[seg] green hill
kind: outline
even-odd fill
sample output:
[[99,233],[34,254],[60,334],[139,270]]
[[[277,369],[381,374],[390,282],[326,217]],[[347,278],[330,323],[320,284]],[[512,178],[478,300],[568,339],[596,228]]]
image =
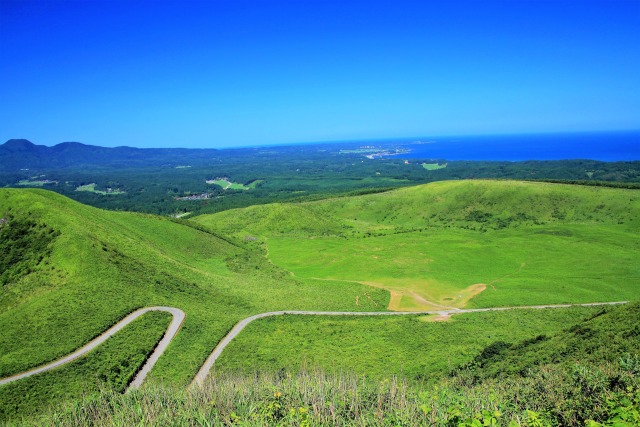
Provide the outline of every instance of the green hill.
[[256,205],[241,209],[235,209],[223,212],[219,214],[196,217],[196,221],[200,223],[227,235],[235,235],[239,237],[246,237],[252,235],[300,235],[307,236],[340,235],[351,229],[339,217],[324,214],[321,210],[317,209],[315,204],[289,204],[276,203],[265,205]]
[[543,335],[514,344],[497,341],[478,354],[472,363],[465,365],[453,373],[453,384],[475,384],[474,388],[501,389],[503,404],[522,402],[548,420],[549,425],[602,425],[586,423],[589,419],[606,420],[605,425],[610,426],[628,427],[640,425],[640,320],[640,302],[618,307],[603,309],[585,320],[549,336]]
[[[70,353],[139,307],[162,305],[181,308],[188,315],[178,335],[147,378],[151,386],[163,383],[183,389],[218,342],[237,321],[254,314],[278,310],[371,311],[473,306],[479,307],[637,299],[640,280],[640,195],[638,191],[553,184],[492,181],[441,182],[383,193],[305,203],[264,205],[199,217],[194,221],[174,220],[157,216],[99,210],[42,189],[0,189],[0,377],[27,370]],[[160,337],[168,319],[161,313],[146,314],[91,354],[63,368],[0,386],[0,421],[48,411],[48,405],[95,394],[100,388],[122,391]],[[377,354],[369,349],[381,343],[369,339],[371,328],[384,329],[384,319],[352,320],[348,327],[361,345],[352,362],[357,363],[358,354]],[[408,319],[391,323],[401,338],[427,334],[431,329],[417,327],[425,322]],[[509,333],[511,323],[506,316],[493,333],[472,344],[476,350]],[[297,351],[281,336],[284,344],[265,357],[264,371],[275,369],[284,357],[276,351]],[[323,339],[331,340],[331,321],[314,323],[309,317],[302,323],[308,341],[314,331],[327,331]],[[465,325],[438,324],[442,334],[465,333]],[[263,330],[242,332],[244,345]],[[381,371],[386,361],[369,358],[373,370]],[[553,329],[549,324],[541,333],[550,334]]]
[[215,229],[231,233],[247,232],[270,236],[282,234],[335,235],[374,232],[385,233],[421,229],[428,227],[453,227],[481,230],[506,228],[531,225],[576,224],[626,224],[636,230],[640,229],[640,221],[637,214],[640,209],[640,193],[632,190],[534,182],[473,180],[475,181],[444,181],[399,189],[389,192],[295,204],[276,204],[229,210],[216,214],[199,216],[196,220]]
[[297,277],[331,279],[359,282],[391,290],[390,309],[403,310],[428,309],[441,306],[489,306],[601,301],[637,298],[640,279],[640,191],[544,183],[501,181],[448,181],[401,189],[383,193],[289,205],[270,205],[230,211],[195,218],[199,223],[223,233],[232,233],[238,237],[259,236],[266,242],[270,259],[277,265],[293,272]]
[[[80,204],[55,193],[42,190],[0,189],[0,258],[2,287],[0,293],[0,378],[20,372],[69,354],[139,307],[160,305],[178,307],[188,314],[182,329],[151,373],[149,380],[186,385],[221,338],[239,320],[252,314],[282,309],[375,310],[386,305],[388,294],[359,284],[296,280],[269,263],[260,252],[185,223],[150,215],[105,211]],[[22,396],[35,394],[37,389],[46,404],[47,393],[41,391],[44,383],[49,389],[49,399],[66,392],[75,396],[97,387],[96,377],[86,368],[83,389],[65,390],[65,380],[55,383],[48,381],[51,372],[0,387],[0,401],[25,401]],[[107,385],[127,384],[138,365],[109,380]],[[354,301],[365,292],[373,298],[356,305]],[[112,358],[122,354],[123,349],[116,349]]]
[[[561,332],[548,336],[544,335],[517,343],[507,343],[498,341],[486,348],[469,364],[462,369],[471,369],[477,378],[496,378],[508,376],[521,377],[527,376],[529,371],[548,364],[562,365],[571,369],[576,363],[591,364],[617,363],[622,360],[622,364],[637,374],[640,374],[640,359],[637,358],[640,347],[640,302],[636,302],[614,308],[601,308],[583,321],[567,327]],[[624,357],[629,354],[632,358]]]

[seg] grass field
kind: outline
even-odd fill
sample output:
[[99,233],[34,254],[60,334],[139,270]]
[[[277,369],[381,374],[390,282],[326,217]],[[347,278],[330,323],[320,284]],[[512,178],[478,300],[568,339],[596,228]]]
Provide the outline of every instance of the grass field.
[[447,165],[446,163],[442,164],[436,163],[422,163],[422,167],[427,170],[430,171],[436,170],[443,169],[447,167]]
[[17,184],[17,185],[22,186],[28,186],[41,187],[45,185],[57,184],[57,181],[43,180],[20,180]]
[[368,317],[280,316],[261,319],[254,322],[225,349],[215,368],[217,372],[274,372],[280,370],[293,373],[303,370],[319,369],[334,372],[351,372],[380,380],[394,375],[416,381],[436,380],[456,367],[469,362],[484,348],[495,341],[514,343],[544,335],[550,335],[577,323],[601,309],[577,307],[572,309],[532,310],[518,310],[455,315],[447,322],[428,322],[421,316]]
[[75,191],[87,192],[99,194],[104,195],[114,195],[125,194],[125,192],[117,190],[108,191],[96,190],[95,186],[98,184],[92,183],[89,184],[83,185],[77,187]]
[[[440,229],[355,239],[332,237],[305,239],[293,237],[273,237],[268,240],[270,260],[301,277],[327,278],[362,282],[394,291],[393,295],[401,295],[400,302],[393,298],[391,308],[401,310],[434,309],[430,302],[444,306],[493,306],[622,300],[637,297],[640,280],[638,235],[614,226],[564,225],[550,229],[543,226],[531,226],[524,232],[520,229],[508,229],[485,232],[455,229]],[[471,287],[476,284],[485,284],[487,289],[477,294]]]
[[[16,264],[13,250],[4,250],[0,262],[9,266],[0,293],[0,377],[20,372],[70,353],[138,307],[167,304],[181,309],[188,315],[182,328],[148,378],[151,383],[166,382],[181,388],[188,384],[208,354],[237,321],[253,314],[278,310],[368,311],[432,308],[434,304],[477,307],[608,300],[637,299],[640,274],[640,192],[628,190],[534,183],[475,181],[445,182],[382,193],[305,203],[262,205],[184,220],[91,208],[51,192],[38,189],[0,189],[0,233],[25,248]],[[363,362],[372,372],[382,372],[397,357],[406,359],[392,368],[413,376],[427,371],[420,360],[443,341],[432,338],[463,336],[479,340],[469,348],[479,348],[492,340],[516,334],[514,327],[534,336],[539,320],[529,319],[530,327],[510,315],[489,320],[494,326],[466,317],[443,323],[425,322],[419,319],[340,319],[284,318],[257,324],[241,334],[237,349],[229,348],[220,367],[242,366],[252,339],[265,338],[266,352],[256,366],[277,370],[285,361],[276,345],[295,353],[306,346],[318,355],[317,364],[334,363],[323,357],[345,337],[359,345],[343,354],[354,367]],[[33,378],[34,384],[47,384],[47,393],[32,402],[41,405],[83,382],[54,371]],[[21,412],[25,380],[0,387],[0,398],[19,417]],[[399,348],[396,355],[379,350],[385,341]],[[124,377],[107,375],[106,387],[117,386]],[[108,359],[118,360],[130,350],[117,348]],[[413,336],[421,337],[422,346],[409,348]]]
[[[58,358],[81,346],[138,307],[157,305],[176,306],[188,314],[181,331],[150,374],[149,381],[165,380],[180,385],[187,385],[206,357],[228,330],[240,319],[261,312],[286,309],[354,310],[359,311],[384,309],[388,302],[388,293],[359,284],[324,281],[299,281],[268,263],[260,253],[190,226],[185,222],[147,215],[104,211],[79,204],[57,194],[41,190],[1,189],[0,194],[0,218],[27,218],[37,224],[45,224],[57,234],[49,245],[50,253],[19,273],[16,279],[2,287],[0,297],[0,376],[4,377]],[[0,395],[16,395],[17,382],[0,387]],[[358,306],[355,297],[366,293],[373,299],[363,298]],[[66,387],[63,381],[55,385],[62,390]],[[11,220],[1,227],[13,227]],[[42,378],[55,374],[45,373]]]
[[195,219],[223,233],[263,237],[271,261],[301,278],[316,278],[360,282],[392,291],[390,309],[401,310],[431,309],[438,306],[475,307],[605,301],[637,298],[640,290],[640,194],[636,191],[551,184],[485,181],[437,183],[385,193],[292,205],[276,205],[256,206]]
[[229,189],[236,190],[248,190],[256,188],[256,186],[264,181],[261,180],[253,180],[250,184],[246,185],[239,183],[235,183],[227,180],[221,179],[214,180],[207,180],[206,183],[216,185],[221,187],[225,190]]

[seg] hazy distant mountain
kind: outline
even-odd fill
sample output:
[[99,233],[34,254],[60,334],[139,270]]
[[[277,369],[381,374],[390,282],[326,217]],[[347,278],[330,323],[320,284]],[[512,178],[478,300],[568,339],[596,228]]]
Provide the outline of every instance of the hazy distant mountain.
[[64,142],[51,147],[36,145],[25,139],[11,139],[0,146],[0,168],[4,171],[13,171],[21,169],[58,169],[85,166],[111,167],[152,166],[200,163],[210,160],[218,155],[221,151],[213,149],[186,149],[182,148],[144,149],[123,146],[111,148],[88,145],[77,142]]

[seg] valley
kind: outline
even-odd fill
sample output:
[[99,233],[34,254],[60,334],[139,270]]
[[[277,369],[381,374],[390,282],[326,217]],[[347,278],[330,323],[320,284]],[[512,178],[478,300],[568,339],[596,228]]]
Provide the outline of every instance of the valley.
[[636,254],[640,251],[637,235],[640,225],[635,213],[640,208],[640,200],[634,191],[513,182],[477,181],[457,182],[447,181],[385,193],[289,205],[270,205],[201,216],[194,220],[226,234],[259,236],[266,248],[270,260],[299,277],[357,282],[389,290],[391,294],[390,310],[428,310],[443,307],[522,305],[604,301],[632,298],[637,294],[638,275]]
[[[142,214],[106,211],[83,205],[50,191],[35,189],[1,189],[2,239],[19,239],[23,263],[13,264],[10,250],[3,250],[6,272],[1,296],[0,376],[6,377],[43,365],[72,353],[138,308],[153,306],[175,307],[186,313],[182,326],[143,382],[143,390],[164,385],[186,389],[200,369],[203,373],[197,383],[207,385],[206,371],[212,367],[211,377],[281,371],[293,375],[306,369],[337,373],[343,370],[378,379],[396,375],[416,384],[437,382],[452,369],[471,362],[477,354],[497,341],[511,343],[562,333],[566,328],[604,311],[598,306],[568,307],[549,310],[526,310],[526,306],[637,300],[640,200],[636,190],[543,183],[476,181],[439,182],[386,192],[298,203],[258,205],[185,220]],[[103,388],[125,391],[155,347],[168,323],[162,313],[146,314],[87,355],[60,368],[0,386],[1,418],[40,414]],[[310,316],[273,316],[253,322],[231,341],[214,365],[204,361],[233,327],[243,319],[270,312],[306,312]],[[136,346],[129,344],[146,328]],[[492,310],[517,306],[522,310]],[[134,347],[137,357],[128,356]]]

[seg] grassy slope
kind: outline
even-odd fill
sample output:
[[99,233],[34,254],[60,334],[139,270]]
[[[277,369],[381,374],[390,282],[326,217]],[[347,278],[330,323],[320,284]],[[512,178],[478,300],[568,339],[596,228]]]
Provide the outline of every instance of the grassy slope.
[[[325,282],[302,283],[289,278],[264,261],[259,254],[235,246],[211,234],[162,218],[146,215],[103,211],[83,205],[48,191],[2,189],[0,193],[0,217],[10,214],[43,223],[60,233],[50,246],[51,255],[29,274],[3,287],[0,296],[0,375],[4,376],[27,369],[66,354],[85,343],[137,307],[153,305],[171,305],[183,309],[188,315],[182,330],[152,373],[152,377],[187,383],[216,343],[236,321],[251,314],[275,309],[320,309],[358,310],[377,309],[373,304],[355,305],[355,297],[369,288],[355,283],[338,286]],[[381,291],[372,295],[383,307],[388,295]]]
[[[479,228],[497,228],[499,220],[507,221],[508,225],[581,223],[628,223],[638,229],[640,225],[636,215],[640,205],[640,195],[637,191],[570,185],[530,182],[475,180],[471,181],[443,181],[380,193],[297,204],[277,204],[257,206],[198,217],[199,221],[229,232],[244,230],[260,235],[274,235],[290,233],[301,235],[340,234],[375,232],[387,230],[399,231],[435,227],[455,226]],[[484,221],[474,221],[479,212],[485,215]],[[313,224],[305,227],[298,226],[309,221]]]
[[164,333],[170,321],[170,317],[167,313],[151,312],[140,318],[118,333],[89,355],[79,359],[46,375],[38,375],[21,380],[10,386],[5,386],[0,389],[0,420],[10,419],[18,415],[22,416],[47,412],[49,406],[62,404],[76,400],[83,396],[94,394],[104,389],[112,388],[119,392],[124,391]]
[[272,372],[280,370],[296,373],[301,369],[355,372],[378,380],[394,375],[414,380],[435,380],[460,364],[470,362],[479,351],[495,341],[514,343],[543,334],[552,334],[587,317],[601,309],[577,307],[569,309],[558,309],[546,311],[532,310],[475,313],[454,316],[447,322],[426,321],[425,316],[380,317],[359,318],[355,317],[312,317],[290,316],[260,319],[248,326],[246,331],[230,344],[216,364],[217,372]]
[[487,290],[471,300],[469,306],[485,306],[637,299],[640,277],[640,191],[541,183],[531,183],[504,181],[448,181],[397,190],[391,192],[292,205],[266,205],[202,216],[196,220],[219,231],[240,236],[261,236],[266,239],[271,261],[303,278],[309,277],[370,282],[402,294],[399,309],[432,308],[423,299],[443,305],[462,306],[467,303],[469,286],[479,283],[487,284]]
[[479,355],[471,365],[476,376],[484,379],[505,376],[527,376],[527,371],[546,364],[561,364],[571,368],[576,362],[584,364],[616,363],[622,357],[627,355],[634,356],[636,360],[627,367],[636,371],[636,375],[640,374],[639,354],[640,344],[640,302],[635,302],[616,308],[600,308],[583,321],[572,325],[568,322],[561,332],[554,334],[547,339],[527,341],[508,346],[501,346],[500,351],[486,351]]
[[[525,340],[499,352],[492,345],[476,355],[477,363],[457,371],[456,376],[423,383],[388,377],[382,381],[349,372],[329,373],[314,370],[291,374],[287,372],[251,374],[227,373],[212,377],[203,388],[189,391],[159,387],[126,394],[107,393],[85,399],[40,420],[36,425],[95,425],[186,425],[325,426],[456,425],[545,426],[560,425],[583,426],[588,419],[623,427],[637,426],[640,419],[640,360],[637,353],[640,344],[638,303],[606,309],[604,313],[542,339]],[[511,373],[497,367],[502,361],[505,368],[515,367],[520,371]],[[625,355],[630,351],[635,357]],[[30,422],[18,425],[34,425]]]
[[[389,302],[386,292],[355,283],[307,279],[297,280],[267,262],[260,255],[262,241],[245,243],[256,247],[249,251],[201,230],[158,217],[93,209],[47,191],[2,189],[0,193],[0,216],[11,215],[35,220],[60,233],[51,244],[50,256],[18,281],[4,286],[0,295],[0,376],[18,372],[68,353],[137,307],[151,305],[175,305],[188,314],[184,327],[152,373],[151,380],[165,379],[184,386],[216,343],[238,319],[254,313],[279,309],[353,310],[379,310]],[[536,250],[543,237],[551,242],[544,252],[564,254],[563,245],[586,245],[582,252],[589,256],[596,248],[606,261],[586,259],[579,280],[592,296],[607,296],[606,290],[617,295],[636,295],[638,239],[638,192],[544,184],[469,182],[423,186],[389,193],[296,205],[265,206],[263,211],[237,211],[201,219],[207,225],[243,238],[248,234],[269,237],[267,247],[272,258],[277,251],[274,241],[285,242],[281,255],[291,260],[311,251],[321,254],[312,241],[328,242],[347,255],[358,252],[339,246],[367,242],[366,247],[376,248],[386,240],[413,235],[421,246],[430,232],[441,239],[428,259],[456,248],[451,242],[477,249],[491,241],[484,236],[495,238],[495,248],[489,257],[465,253],[466,262],[493,267],[499,275],[493,295],[486,291],[474,300],[476,305],[509,304],[532,300],[522,293],[522,280],[537,278],[541,270],[534,270],[527,276],[517,276],[522,261],[516,257],[511,264],[507,255],[515,250],[504,246],[503,233],[512,233],[512,243],[522,246],[519,251]],[[470,282],[468,277],[460,278],[443,268],[452,278],[452,289],[458,290]],[[353,259],[352,268],[375,272],[374,281],[381,276],[370,259],[362,261],[371,268],[365,269]],[[534,296],[553,295],[544,275]],[[577,298],[576,287],[569,286],[562,298]],[[596,267],[605,272],[601,278],[583,274]],[[11,384],[0,389],[0,395],[14,393]],[[547,270],[565,280],[564,272]],[[327,261],[318,256],[317,268]],[[613,252],[616,263],[605,257]],[[295,247],[283,240],[294,238]],[[571,257],[567,262],[581,266]]]

